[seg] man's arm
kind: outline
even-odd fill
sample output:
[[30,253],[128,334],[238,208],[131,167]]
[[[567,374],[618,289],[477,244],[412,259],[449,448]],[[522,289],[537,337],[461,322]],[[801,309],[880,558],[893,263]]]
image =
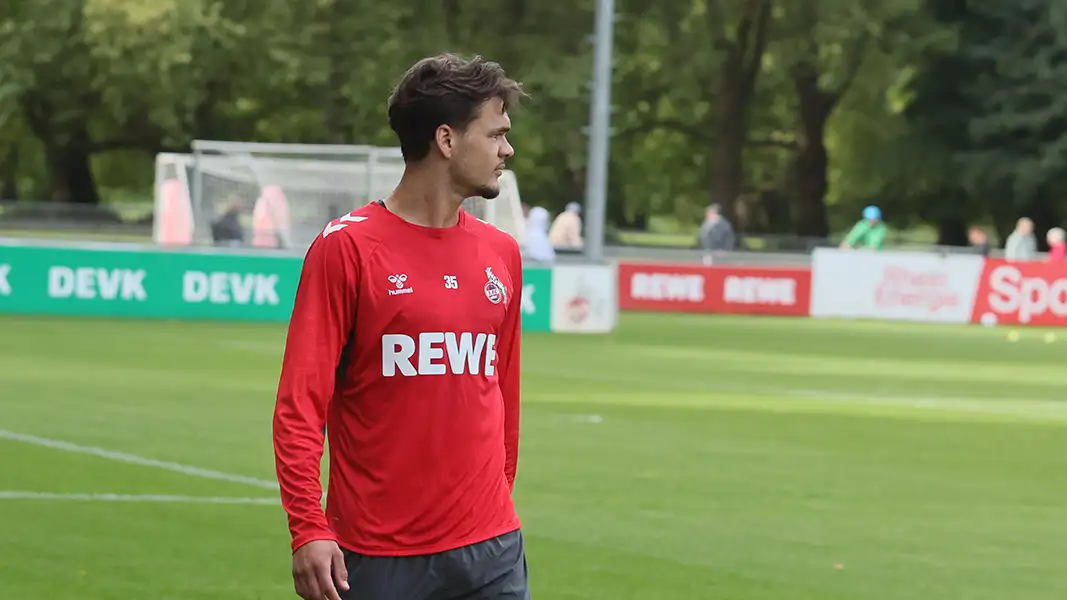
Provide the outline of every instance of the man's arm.
[[869,227],[866,221],[861,220],[855,224],[841,244],[841,247],[846,248],[854,247],[867,233],[869,229]]
[[709,252],[712,250],[712,241],[710,229],[710,225],[705,221],[701,223],[698,235],[700,245],[702,250]]
[[357,254],[354,242],[342,232],[334,232],[326,237],[317,236],[305,257],[289,326],[273,421],[273,435],[277,473],[283,506],[288,515],[293,551],[310,541],[335,539],[321,506],[320,464],[324,448],[324,430],[328,405],[334,393],[336,369],[354,321],[358,272]]
[[730,251],[735,250],[737,242],[735,232],[731,224],[724,219],[722,229],[720,249]]
[[505,473],[509,485],[513,490],[517,469],[520,424],[520,364],[522,287],[523,283],[521,257],[516,247],[510,265],[512,288],[503,327],[498,354],[500,360],[499,379],[504,405]]

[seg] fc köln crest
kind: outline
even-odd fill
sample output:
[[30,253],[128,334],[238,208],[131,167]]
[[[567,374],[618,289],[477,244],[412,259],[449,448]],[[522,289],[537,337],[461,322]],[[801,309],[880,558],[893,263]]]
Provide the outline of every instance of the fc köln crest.
[[503,302],[507,305],[507,289],[499,279],[494,274],[491,267],[487,267],[485,271],[488,280],[484,287],[485,294],[488,300],[494,304],[499,304]]

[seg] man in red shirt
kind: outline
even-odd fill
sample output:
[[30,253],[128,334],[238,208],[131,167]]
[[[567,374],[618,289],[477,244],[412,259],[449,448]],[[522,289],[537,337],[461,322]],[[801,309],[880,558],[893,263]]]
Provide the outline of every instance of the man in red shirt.
[[[523,538],[511,495],[516,471],[519,427],[519,353],[522,264],[515,239],[460,210],[465,197],[496,198],[505,161],[515,153],[506,137],[511,125],[507,110],[524,94],[496,63],[444,54],[419,61],[405,74],[388,102],[389,124],[398,137],[406,163],[404,177],[390,196],[330,222],[307,251],[288,332],[273,423],[277,475],[292,537],[294,586],[305,600],[494,600],[530,598]],[[324,514],[321,503],[320,464],[324,443],[324,425],[329,437],[329,490]]]

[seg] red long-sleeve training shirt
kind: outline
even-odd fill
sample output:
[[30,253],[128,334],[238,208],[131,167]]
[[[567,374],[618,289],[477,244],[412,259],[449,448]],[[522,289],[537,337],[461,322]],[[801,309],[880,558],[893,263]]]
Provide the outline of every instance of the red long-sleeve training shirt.
[[[399,556],[434,553],[490,539],[521,527],[511,497],[517,462],[519,423],[519,361],[522,266],[517,243],[509,235],[462,212],[457,226],[435,230],[408,223],[375,202],[329,224],[312,244],[305,258],[288,333],[274,417],[274,448],[283,505],[288,514],[293,551],[311,540],[330,539],[360,554]],[[329,483],[325,515],[321,507],[320,465],[325,424],[329,438]]]

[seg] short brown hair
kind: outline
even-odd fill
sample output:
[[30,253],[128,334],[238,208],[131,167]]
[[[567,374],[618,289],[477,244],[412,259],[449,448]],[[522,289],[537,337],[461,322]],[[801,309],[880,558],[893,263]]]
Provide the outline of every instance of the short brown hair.
[[438,126],[447,125],[462,130],[473,120],[479,107],[488,100],[499,98],[506,109],[517,104],[524,95],[521,84],[507,76],[500,64],[475,56],[468,59],[452,54],[442,54],[417,61],[404,75],[389,99],[388,108],[389,125],[398,137],[405,161],[419,161],[428,155]]

